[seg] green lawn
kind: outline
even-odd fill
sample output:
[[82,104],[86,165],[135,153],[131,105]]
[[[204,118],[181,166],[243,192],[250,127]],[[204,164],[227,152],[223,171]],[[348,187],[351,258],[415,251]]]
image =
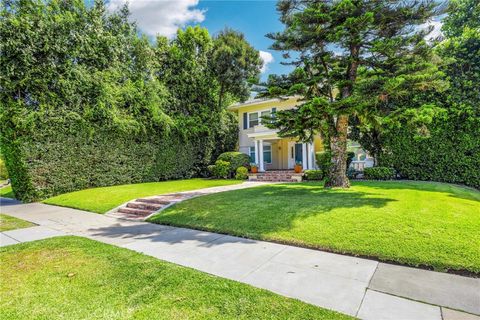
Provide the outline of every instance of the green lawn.
[[443,271],[448,269],[467,270],[480,274],[480,192],[474,190],[446,184],[421,182],[354,182],[350,190],[326,189],[319,183],[309,183],[273,185],[216,194],[192,199],[173,206],[149,219],[156,223],[184,226],[242,236],[257,239],[269,240],[351,254],[376,257],[382,260],[398,262],[415,266],[424,265]]
[[237,184],[244,181],[232,180],[191,179],[187,180],[177,180],[136,184],[114,186],[88,189],[64,194],[49,198],[43,201],[44,203],[74,208],[99,213],[105,213],[114,208],[130,200],[137,198],[162,194],[167,193],[178,192],[210,187]]
[[7,319],[333,319],[351,319],[346,316],[243,284],[209,275],[198,271],[169,263],[125,249],[78,237],[58,237],[50,239],[0,248],[0,319]]
[[24,228],[35,226],[33,223],[20,219],[3,214],[0,214],[0,231],[5,231]]
[[12,198],[16,198],[15,197],[12,190],[12,189],[10,185],[5,187],[0,188],[0,197]]

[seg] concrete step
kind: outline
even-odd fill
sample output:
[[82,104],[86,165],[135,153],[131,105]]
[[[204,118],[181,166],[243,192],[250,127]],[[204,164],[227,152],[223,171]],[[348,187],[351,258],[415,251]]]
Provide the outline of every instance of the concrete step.
[[125,207],[119,209],[118,212],[128,214],[135,216],[143,216],[141,217],[147,216],[156,211],[154,210],[148,210],[129,208]]
[[142,199],[137,199],[136,202],[147,203],[156,204],[165,205],[170,203],[170,201],[161,199],[162,198],[140,198]]
[[136,200],[135,202],[131,202],[127,204],[127,208],[141,209],[146,210],[152,211],[156,211],[163,207],[165,205],[153,203],[137,202]]

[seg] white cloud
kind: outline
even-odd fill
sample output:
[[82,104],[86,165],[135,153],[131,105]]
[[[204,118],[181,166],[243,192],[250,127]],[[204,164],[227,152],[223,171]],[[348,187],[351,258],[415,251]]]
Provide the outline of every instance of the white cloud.
[[131,14],[131,19],[137,22],[140,29],[148,35],[154,36],[158,34],[172,38],[176,33],[178,28],[182,28],[189,23],[197,23],[202,22],[205,18],[204,11],[193,8],[198,4],[199,0],[132,0],[128,1],[124,0],[109,0],[108,9],[111,12],[120,9],[127,1]]
[[264,51],[259,50],[260,58],[262,59],[263,63],[261,70],[260,70],[262,74],[268,70],[268,64],[269,64],[275,61],[271,53]]

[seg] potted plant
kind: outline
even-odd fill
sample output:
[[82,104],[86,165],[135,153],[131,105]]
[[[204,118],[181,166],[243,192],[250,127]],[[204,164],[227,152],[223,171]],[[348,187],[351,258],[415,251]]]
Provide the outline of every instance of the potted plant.
[[303,168],[302,166],[302,162],[296,162],[294,169],[295,173],[301,173]]
[[251,173],[258,173],[258,167],[256,163],[251,163],[250,165]]

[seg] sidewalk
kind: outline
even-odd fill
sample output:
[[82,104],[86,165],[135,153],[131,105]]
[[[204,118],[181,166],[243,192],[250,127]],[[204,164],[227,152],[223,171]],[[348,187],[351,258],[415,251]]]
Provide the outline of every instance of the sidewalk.
[[375,261],[289,246],[188,229],[164,226],[141,222],[133,222],[88,212],[36,203],[22,204],[14,200],[1,198],[1,212],[16,217],[33,222],[40,226],[0,233],[1,246],[66,234],[86,237],[133,250],[161,259],[262,288],[316,305],[365,319],[388,319],[411,320],[432,319],[437,320],[480,319],[480,306],[480,279],[459,276],[381,263]]

